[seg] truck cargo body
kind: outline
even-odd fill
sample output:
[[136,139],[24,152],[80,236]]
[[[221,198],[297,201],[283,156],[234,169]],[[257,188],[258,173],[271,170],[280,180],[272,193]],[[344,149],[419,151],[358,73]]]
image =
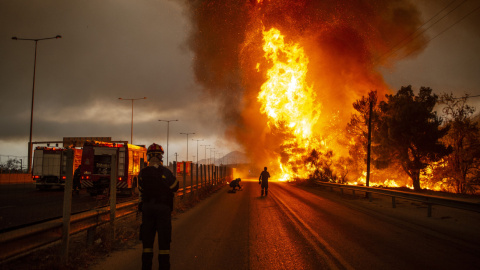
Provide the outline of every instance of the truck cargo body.
[[73,171],[67,172],[67,158],[65,152],[68,149],[61,148],[37,147],[34,151],[34,159],[33,164],[32,177],[36,184],[36,188],[41,190],[56,187],[64,188],[67,173],[73,174],[74,170],[81,164],[82,149],[74,149]]
[[118,194],[131,195],[136,192],[138,177],[142,163],[146,158],[146,148],[142,146],[138,146],[125,143],[121,144],[120,143],[100,142],[97,141],[93,142],[85,142],[83,150],[81,172],[82,186],[92,195],[106,194],[110,186],[112,159],[114,155],[117,157],[116,185]]

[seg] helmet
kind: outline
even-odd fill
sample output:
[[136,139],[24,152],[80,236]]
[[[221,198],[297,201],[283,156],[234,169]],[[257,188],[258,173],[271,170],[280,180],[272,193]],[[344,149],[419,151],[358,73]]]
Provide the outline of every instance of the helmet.
[[163,159],[163,157],[164,151],[162,146],[154,143],[150,145],[147,150],[147,156],[149,161],[152,157],[157,157],[161,162]]

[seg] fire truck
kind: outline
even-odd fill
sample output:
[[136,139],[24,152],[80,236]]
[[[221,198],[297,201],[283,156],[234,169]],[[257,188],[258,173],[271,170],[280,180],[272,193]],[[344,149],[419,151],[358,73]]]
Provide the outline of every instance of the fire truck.
[[66,152],[67,148],[45,147],[37,147],[34,151],[34,155],[32,175],[33,180],[36,182],[36,188],[40,190],[48,189],[54,187],[64,188],[67,173],[69,173],[73,174],[74,170],[80,165],[82,156],[82,149],[74,149],[73,171],[67,172],[66,160],[67,162]]
[[116,165],[117,169],[116,175],[117,181],[116,185],[117,189],[117,193],[127,195],[133,195],[136,191],[138,180],[137,178],[141,168],[146,160],[146,155],[147,149],[143,146],[132,145],[125,142],[121,143],[96,141],[86,141],[84,144],[81,164],[81,182],[82,188],[86,188],[91,196],[105,194],[108,192],[110,185],[112,156],[116,155],[117,159]]

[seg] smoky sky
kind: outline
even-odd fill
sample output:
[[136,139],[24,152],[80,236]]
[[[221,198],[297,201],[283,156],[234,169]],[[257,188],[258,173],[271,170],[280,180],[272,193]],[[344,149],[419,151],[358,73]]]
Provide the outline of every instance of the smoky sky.
[[[316,91],[318,102],[322,104],[323,118],[317,126],[318,134],[323,139],[336,139],[332,127],[339,131],[353,112],[352,103],[372,90],[379,91],[380,98],[403,85],[416,84],[419,88],[432,80],[423,79],[434,75],[438,81],[438,72],[434,72],[438,67],[430,63],[428,68],[423,70],[417,81],[401,80],[394,86],[389,85],[387,80],[393,82],[395,78],[383,78],[382,69],[387,73],[399,63],[413,59],[425,53],[430,43],[430,38],[442,29],[429,33],[420,31],[428,17],[443,7],[443,3],[426,2],[420,5],[408,0],[397,1],[335,1],[331,0],[317,1],[268,1],[242,1],[230,0],[214,1],[184,1],[192,26],[188,44],[195,55],[193,66],[195,77],[206,93],[221,98],[220,104],[224,103],[227,131],[243,145],[252,159],[262,162],[276,160],[283,150],[279,149],[284,134],[272,134],[272,130],[267,127],[265,116],[261,115],[256,97],[265,77],[269,63],[263,59],[262,42],[262,31],[273,27],[280,30],[288,42],[300,43],[309,58],[309,82]],[[454,23],[461,13],[449,18],[443,29]],[[471,69],[478,70],[478,65],[466,63],[465,70]],[[447,55],[438,54],[440,63]],[[468,93],[472,94],[479,90],[472,87]],[[463,7],[463,12],[469,12],[468,7]],[[477,87],[479,80],[472,77]],[[466,27],[471,27],[471,20]]]
[[[377,63],[371,63],[451,1],[302,1],[235,1],[231,0],[217,1],[150,0],[130,1],[29,1],[5,0],[0,2],[0,126],[0,154],[26,156],[29,128],[35,42],[12,40],[13,35],[22,38],[38,38],[62,35],[63,39],[47,40],[38,42],[33,133],[34,141],[55,140],[71,136],[108,136],[118,140],[130,140],[131,103],[117,98],[148,98],[134,102],[134,144],[166,143],[166,124],[158,119],[179,119],[170,123],[170,154],[177,152],[185,158],[186,138],[180,132],[196,132],[189,139],[189,155],[196,154],[196,143],[190,139],[204,139],[200,144],[210,145],[225,153],[231,150],[249,151],[253,139],[267,132],[253,98],[262,82],[260,74],[253,70],[251,64],[263,61],[261,53],[255,45],[258,40],[252,33],[260,19],[266,27],[276,26],[287,33],[290,40],[301,41],[308,53],[323,48],[332,64],[336,54],[347,54],[350,58],[339,58],[335,70],[343,70],[351,74],[370,74],[361,78],[372,85],[383,85],[385,91],[394,91],[405,85],[430,86],[436,92],[447,92],[476,94],[480,93],[479,64],[480,39],[478,10],[434,40],[428,40],[475,8],[477,4],[469,2],[447,17],[443,26],[437,24],[397,53]],[[311,55],[312,76],[320,74],[321,53]],[[362,94],[341,93],[337,96],[324,92],[325,98],[354,98]],[[352,62],[360,62],[370,70],[347,67]]]
[[130,140],[131,124],[131,101],[122,101],[117,98],[148,98],[134,101],[134,143],[147,144],[154,142],[166,144],[167,124],[158,120],[180,120],[170,124],[170,155],[178,150],[179,158],[185,159],[187,140],[181,133],[194,132],[189,137],[190,154],[196,146],[191,139],[202,139],[212,145],[218,144],[220,149],[226,145],[217,135],[223,133],[222,123],[217,120],[217,107],[214,98],[206,96],[199,90],[192,75],[191,61],[194,56],[186,45],[190,26],[179,4],[171,1],[140,1],[134,4],[128,1],[73,1],[68,3],[61,1],[2,1],[0,10],[2,37],[0,44],[1,65],[0,84],[1,93],[0,144],[2,154],[25,155],[29,131],[34,55],[34,41],[12,41],[13,36],[21,38],[38,38],[62,35],[61,39],[39,41],[37,51],[33,132],[33,141],[54,141],[73,136],[98,136],[111,137],[115,140]]

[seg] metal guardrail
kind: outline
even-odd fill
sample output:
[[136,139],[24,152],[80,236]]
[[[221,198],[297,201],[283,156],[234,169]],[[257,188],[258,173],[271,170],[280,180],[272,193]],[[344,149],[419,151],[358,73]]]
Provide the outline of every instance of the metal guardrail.
[[[0,234],[0,262],[8,259],[12,259],[17,256],[47,245],[58,242],[62,239],[62,234],[63,218],[53,220],[31,226]],[[77,214],[71,216],[70,229],[70,234],[74,234],[108,223],[110,219],[110,207],[106,207]],[[137,211],[138,200],[117,204],[115,218],[122,218]]]
[[365,192],[366,194],[371,193],[375,193],[384,195],[392,197],[392,208],[396,208],[396,198],[401,198],[409,200],[418,201],[424,203],[428,206],[428,211],[427,216],[431,218],[432,210],[432,205],[439,205],[454,208],[466,210],[475,212],[480,213],[480,202],[478,203],[456,199],[430,195],[425,195],[409,192],[397,191],[385,189],[370,187],[358,186],[354,186],[334,183],[320,182],[316,182],[317,185],[329,187],[332,189],[337,187],[343,194],[343,189],[357,191]]
[[[48,245],[61,242],[62,238],[62,232],[63,220],[61,217],[57,219],[18,229],[0,234],[0,263],[6,262]],[[85,212],[71,215],[70,224],[70,235],[76,234],[83,231],[87,231],[87,239],[93,239],[95,232],[95,228],[109,223],[110,219],[110,206],[92,210]],[[116,204],[115,219],[124,217],[137,213],[138,199]],[[193,191],[197,192],[197,185],[192,186],[187,186],[185,189],[181,188],[176,192],[176,197],[183,197]],[[199,184],[198,189],[208,186]]]

